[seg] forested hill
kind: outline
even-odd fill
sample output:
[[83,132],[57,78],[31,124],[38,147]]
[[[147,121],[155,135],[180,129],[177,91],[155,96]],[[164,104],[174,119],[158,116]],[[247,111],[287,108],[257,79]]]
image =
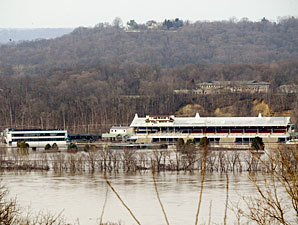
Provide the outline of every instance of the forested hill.
[[[204,116],[232,115],[237,116],[257,116],[259,112],[277,116],[284,115],[291,116],[293,121],[298,125],[298,107],[295,86],[298,82],[298,19],[292,18],[276,24],[266,20],[256,23],[243,20],[239,22],[199,22],[192,24],[182,24],[180,20],[174,21],[176,26],[170,21],[165,21],[166,26],[158,27],[152,30],[142,26],[131,29],[125,30],[117,26],[105,25],[101,24],[93,28],[79,28],[67,35],[51,40],[41,40],[0,46],[0,126],[0,130],[7,127],[40,128],[65,128],[70,132],[104,132],[114,125],[129,125],[135,113],[144,116],[148,114],[173,114],[188,106],[200,105],[194,109]],[[266,94],[233,93],[204,95],[187,94],[189,95],[175,94],[177,89],[193,89],[198,82],[221,80],[253,80],[270,82],[272,89]],[[284,92],[280,91],[282,85],[293,87],[292,91]]]
[[259,22],[253,22],[245,20],[238,22],[229,21],[215,22],[198,22],[181,26],[175,29],[167,29],[163,27],[155,29],[142,29],[126,30],[115,26],[100,24],[92,28],[77,28],[70,34],[51,40],[28,41],[13,45],[5,45],[0,47],[0,63],[8,65],[26,65],[33,66],[54,65],[58,67],[69,67],[81,65],[88,66],[113,63],[123,64],[132,63],[141,64],[146,63],[163,67],[178,67],[183,65],[196,63],[213,64],[265,63],[289,59],[298,59],[298,19],[294,17],[282,20],[278,23],[273,23],[267,20],[263,20]]

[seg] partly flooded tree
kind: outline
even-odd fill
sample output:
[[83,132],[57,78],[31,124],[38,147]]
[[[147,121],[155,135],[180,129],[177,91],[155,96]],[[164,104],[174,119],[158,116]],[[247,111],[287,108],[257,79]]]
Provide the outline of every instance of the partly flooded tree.
[[209,144],[209,139],[208,141],[207,137],[203,137],[202,139],[201,137],[199,144],[201,148],[204,148],[204,146],[208,146]]
[[262,139],[263,138],[261,138],[257,136],[258,137],[253,138],[251,145],[253,149],[258,150],[264,150],[264,143]]
[[74,143],[70,143],[68,146],[68,147],[67,151],[70,152],[77,152],[78,148],[76,144]]
[[28,154],[29,146],[29,144],[24,141],[18,141],[17,144],[18,152],[22,154]]
[[178,138],[176,145],[177,151],[182,151],[184,147],[184,143],[185,145],[184,140],[183,138]]
[[12,199],[12,200],[7,198],[8,196],[8,192],[7,188],[6,188],[0,184],[0,224],[7,225],[16,224],[17,218],[19,213],[19,209],[18,209],[16,204],[16,200]]
[[44,149],[46,150],[50,150],[51,149],[51,145],[50,144],[46,144]]
[[53,150],[58,150],[59,148],[57,144],[58,143],[53,143],[51,147]]
[[276,150],[271,150],[266,153],[266,159],[262,159],[259,154],[253,154],[265,170],[260,177],[260,173],[251,173],[249,177],[257,191],[257,195],[253,197],[243,197],[247,209],[237,210],[240,212],[241,216],[246,218],[254,223],[261,225],[278,224],[290,225],[291,224],[298,224],[298,172],[297,174],[298,157],[297,146],[292,147],[280,147]]

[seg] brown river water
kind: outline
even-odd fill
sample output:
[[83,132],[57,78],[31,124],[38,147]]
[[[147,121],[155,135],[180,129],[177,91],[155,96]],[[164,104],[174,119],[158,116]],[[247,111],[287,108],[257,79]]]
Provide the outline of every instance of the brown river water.
[[[9,188],[11,197],[16,197],[18,202],[26,212],[30,207],[30,211],[37,212],[41,211],[45,213],[49,212],[56,214],[62,212],[67,222],[72,223],[79,221],[81,225],[93,225],[98,224],[105,198],[107,189],[108,189],[107,202],[104,213],[103,222],[122,222],[122,224],[136,224],[130,215],[113,192],[108,187],[102,173],[98,172],[93,174],[87,172],[71,174],[72,173],[57,174],[51,171],[47,172],[19,172],[8,171],[0,173],[0,177],[5,185]],[[196,211],[199,197],[201,176],[199,172],[162,172],[156,174],[156,179],[161,200],[163,204],[170,223],[179,225],[184,224],[194,224]],[[112,173],[108,174],[108,178],[111,183],[125,202],[133,212],[141,224],[156,225],[166,224],[161,208],[157,199],[151,172],[124,173]],[[212,224],[223,224],[226,198],[226,174],[213,173],[207,174],[204,185],[201,209],[199,217],[199,224],[208,224],[210,215]],[[229,173],[229,204],[238,202],[241,196],[249,196],[255,193],[255,189],[249,180],[246,173]],[[228,209],[228,224],[234,223],[235,219],[233,212]]]

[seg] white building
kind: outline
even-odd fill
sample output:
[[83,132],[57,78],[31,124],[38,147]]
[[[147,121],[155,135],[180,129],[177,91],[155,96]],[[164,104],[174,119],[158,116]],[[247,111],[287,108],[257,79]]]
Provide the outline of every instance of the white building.
[[106,133],[102,134],[102,138],[106,140],[113,141],[120,141],[127,140],[133,133],[133,128],[128,126],[112,126],[109,133]]
[[254,137],[261,137],[264,143],[282,143],[291,139],[290,133],[294,132],[294,128],[290,121],[290,117],[262,117],[260,113],[258,117],[202,117],[197,113],[195,117],[176,117],[173,115],[167,115],[163,116],[159,115],[152,116],[140,117],[136,114],[130,126],[134,129],[135,136],[133,138],[137,139],[137,142],[176,142],[179,138],[183,138],[184,140],[191,139],[198,141],[203,137],[207,137],[210,143],[221,144],[249,144]]
[[131,127],[125,126],[112,126],[110,129],[110,134],[121,134],[125,135],[128,134],[132,134],[133,129]]
[[48,144],[53,145],[55,142],[58,146],[62,146],[65,147],[66,145],[67,131],[65,130],[53,129],[54,130],[34,129],[16,129],[8,128],[3,131],[4,143],[8,145],[6,146],[13,147],[17,147],[17,143],[20,142],[24,141],[29,144],[29,147],[38,147],[43,148]]
[[238,93],[268,93],[270,89],[270,83],[266,82],[258,82],[254,80],[250,81],[216,81],[200,83],[196,85],[197,89],[192,91],[195,94],[218,94],[227,92]]

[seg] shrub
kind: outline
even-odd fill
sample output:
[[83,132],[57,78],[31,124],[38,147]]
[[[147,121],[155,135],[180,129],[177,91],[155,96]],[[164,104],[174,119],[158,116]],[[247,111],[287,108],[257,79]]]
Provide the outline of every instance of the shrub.
[[179,138],[177,141],[177,142],[176,146],[178,151],[182,151],[184,146],[184,139],[183,138]]
[[91,146],[88,144],[87,143],[84,147],[84,151],[87,152],[90,150]]
[[199,143],[200,147],[204,147],[206,144],[208,147],[209,141],[207,138],[208,137],[203,137],[205,138],[201,138]]
[[264,143],[262,139],[263,138],[257,137],[255,137],[252,141],[251,145],[253,149],[254,148],[256,150],[264,150]]
[[55,143],[53,143],[52,148],[54,150],[58,150],[59,148],[57,144]]
[[186,144],[185,142],[186,147],[188,145],[196,144],[195,143],[194,139],[187,139]]
[[49,144],[48,143],[45,147],[45,150],[47,150],[51,149],[51,145]]
[[5,187],[0,184],[0,224],[10,225],[15,223],[18,215],[19,213],[19,211],[16,205],[16,201],[7,199],[8,191]]
[[20,139],[17,143],[17,147],[20,148],[25,149],[29,148],[29,144],[24,141],[20,141]]
[[77,145],[73,143],[70,143],[68,146],[68,151],[73,152],[77,151],[78,149]]
[[29,144],[24,141],[18,141],[17,145],[18,149],[18,152],[22,154],[27,154],[29,153],[28,149],[29,151]]

